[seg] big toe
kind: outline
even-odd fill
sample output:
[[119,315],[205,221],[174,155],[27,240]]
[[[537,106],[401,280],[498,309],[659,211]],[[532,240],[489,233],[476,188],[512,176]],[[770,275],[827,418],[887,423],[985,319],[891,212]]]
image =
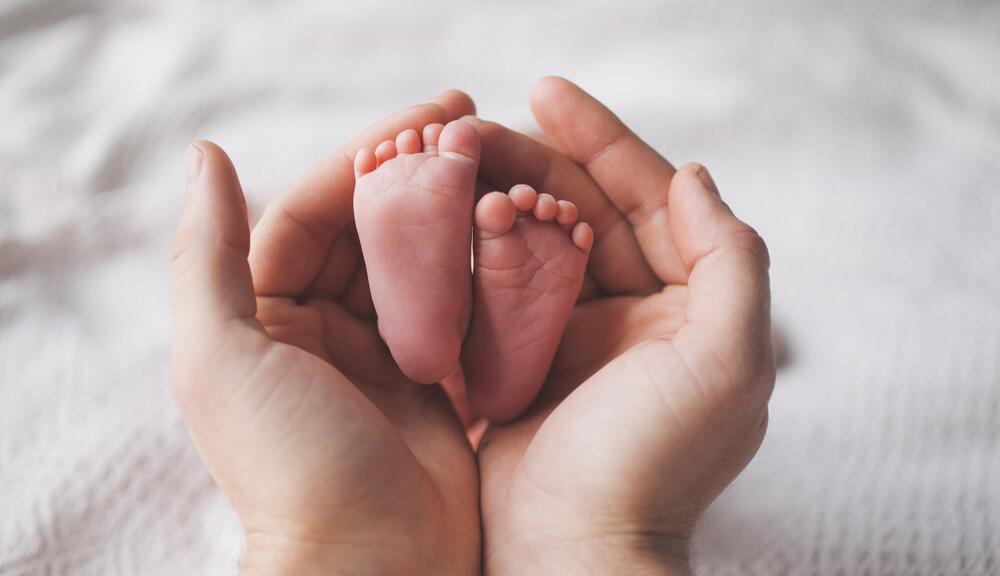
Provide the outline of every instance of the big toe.
[[478,164],[480,158],[481,146],[479,134],[472,125],[461,120],[456,120],[447,124],[441,133],[438,143],[439,155],[463,158]]
[[474,219],[476,228],[492,235],[506,234],[513,226],[517,216],[515,204],[508,195],[501,192],[490,192],[479,201],[475,208]]

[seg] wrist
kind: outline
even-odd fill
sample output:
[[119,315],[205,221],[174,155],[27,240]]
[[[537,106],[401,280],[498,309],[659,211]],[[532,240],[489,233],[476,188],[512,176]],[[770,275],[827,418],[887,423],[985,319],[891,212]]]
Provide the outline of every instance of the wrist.
[[381,545],[367,545],[285,538],[267,534],[248,533],[244,552],[240,564],[240,576],[283,576],[287,575],[304,576],[373,575],[396,574],[399,565],[407,563],[406,559],[400,557],[399,550],[388,542]]
[[599,536],[595,535],[567,541],[555,541],[541,536],[531,543],[527,537],[517,545],[498,547],[498,554],[486,554],[484,574],[489,576],[518,575],[578,574],[583,575],[629,574],[640,576],[687,576],[691,574],[689,558],[689,540],[658,535],[609,535]]
[[395,527],[390,530],[370,531],[358,530],[349,535],[342,535],[335,540],[328,532],[321,538],[299,535],[293,538],[260,531],[247,531],[244,553],[240,563],[240,576],[319,576],[360,575],[371,576],[409,574],[431,574],[444,575],[472,573],[471,566],[480,567],[480,553],[478,533],[473,545],[465,546],[463,540],[440,534],[428,539],[428,531]]
[[240,565],[240,576],[272,576],[296,574],[306,576],[335,575],[341,573],[337,566],[351,566],[357,559],[345,552],[337,555],[328,545],[294,542],[276,537],[257,534],[248,534],[244,553]]

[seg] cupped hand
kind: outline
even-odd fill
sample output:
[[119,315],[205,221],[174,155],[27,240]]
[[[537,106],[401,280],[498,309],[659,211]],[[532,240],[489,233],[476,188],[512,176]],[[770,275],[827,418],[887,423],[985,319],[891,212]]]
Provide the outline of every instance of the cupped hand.
[[450,120],[475,111],[466,95],[450,91],[433,103],[408,109],[369,128],[316,168],[266,210],[251,239],[244,198],[234,168],[221,148],[203,141],[189,149],[187,203],[175,240],[172,264],[172,296],[175,328],[173,370],[174,391],[196,445],[212,474],[237,511],[247,535],[243,573],[378,573],[465,574],[478,572],[480,560],[477,470],[463,429],[440,387],[415,385],[401,376],[379,337],[352,218],[353,155],[362,146],[371,146],[404,130]]
[[549,144],[544,144],[490,122],[474,121],[483,138],[482,177],[498,190],[523,182],[578,205],[581,218],[594,225],[596,240],[586,281],[543,392],[528,413],[514,423],[488,428],[479,449],[484,535],[484,565],[486,574],[577,573],[686,573],[687,549],[694,523],[703,510],[744,467],[761,443],[767,423],[767,404],[774,381],[774,363],[770,342],[768,253],[760,237],[728,210],[706,169],[694,164],[677,170],[643,142],[600,103],[566,80],[550,78],[540,81],[532,93],[532,108]]

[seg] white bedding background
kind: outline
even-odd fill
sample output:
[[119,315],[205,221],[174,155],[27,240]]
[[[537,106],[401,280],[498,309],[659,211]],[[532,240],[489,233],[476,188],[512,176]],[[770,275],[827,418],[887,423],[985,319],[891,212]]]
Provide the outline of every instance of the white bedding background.
[[759,229],[771,247],[775,318],[790,348],[790,363],[779,374],[768,437],[756,461],[708,513],[696,540],[696,565],[704,575],[1000,574],[1000,4],[993,2],[765,2],[724,4],[693,2],[421,2],[0,0],[0,575],[52,574],[165,575],[232,573],[241,547],[238,526],[190,444],[169,392],[168,248],[183,196],[183,150],[192,138],[212,138],[231,152],[255,212],[298,175],[362,127],[390,112],[455,85],[474,95],[482,115],[524,129],[533,126],[526,100],[533,81],[547,74],[564,74],[594,93],[671,160],[705,162],[737,212]]

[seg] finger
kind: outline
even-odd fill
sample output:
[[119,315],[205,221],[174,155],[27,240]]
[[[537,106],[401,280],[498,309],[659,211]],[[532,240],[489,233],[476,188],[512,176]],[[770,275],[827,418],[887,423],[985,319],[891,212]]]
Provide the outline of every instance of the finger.
[[621,215],[591,178],[569,158],[529,137],[498,124],[474,118],[467,118],[479,131],[483,147],[480,175],[495,189],[507,189],[519,183],[525,183],[558,199],[571,201],[578,207],[580,219],[591,223],[594,229],[595,241],[588,269],[603,292],[610,294],[633,293],[648,293],[661,288],[661,283],[649,267],[630,228]]
[[260,349],[269,343],[255,320],[256,304],[247,258],[250,236],[245,202],[236,173],[228,157],[220,148],[209,142],[197,142],[188,151],[188,195],[183,215],[176,234],[171,263],[174,334],[174,382],[182,408],[190,405],[185,399],[212,406],[211,394],[226,392],[198,389],[202,381],[215,380],[202,369],[216,369],[225,364],[225,370],[249,372],[249,367],[230,365],[241,360],[224,357],[229,351],[249,348]]
[[557,148],[584,167],[614,205],[629,221],[648,262],[660,280],[666,283],[679,283],[687,279],[672,240],[667,212],[668,190],[675,171],[672,165],[633,133],[606,107],[574,84],[562,78],[548,77],[537,83],[531,94],[532,110],[539,124]]
[[441,107],[445,112],[447,119],[455,119],[470,115],[474,115],[476,112],[475,104],[471,97],[463,91],[455,89],[449,89],[432,99],[432,103]]
[[[689,278],[687,288],[662,293],[686,294],[685,323],[673,338],[646,338],[629,346],[574,390],[576,379],[557,379],[542,392],[526,422],[537,425],[544,419],[532,440],[533,445],[560,446],[560,461],[578,467],[581,486],[594,492],[589,500],[655,502],[654,509],[676,509],[677,501],[663,494],[660,478],[669,473],[677,494],[685,494],[692,520],[736,476],[759,446],[766,426],[767,403],[774,375],[769,353],[767,256],[764,244],[751,228],[736,219],[703,176],[699,165],[680,169],[669,188],[670,223],[674,228],[679,256]],[[611,333],[629,316],[603,307],[583,307],[572,321],[601,326]],[[581,358],[602,356],[602,346],[591,339],[576,343],[573,354],[556,359],[556,363],[571,363]],[[529,450],[517,464],[530,473],[552,464]],[[601,443],[579,443],[579,430],[602,429]],[[572,393],[551,412],[546,411],[572,389]],[[624,477],[635,479],[624,490],[620,479]],[[567,339],[582,333],[567,327]],[[623,297],[612,303],[629,308]],[[551,491],[554,484],[538,486]]]
[[[450,90],[430,103],[416,106],[397,113],[373,125],[352,139],[339,150],[314,168],[268,207],[254,231],[250,261],[257,293],[263,296],[299,296],[309,286],[323,266],[333,240],[353,223],[352,203],[354,184],[353,161],[358,149],[365,146],[373,148],[380,142],[393,138],[406,129],[420,130],[429,123],[444,123],[475,111],[473,101],[462,92]],[[352,276],[352,268],[343,270],[341,276]]]
[[770,325],[769,258],[766,245],[753,229],[736,218],[720,197],[707,170],[696,164],[683,167],[674,178],[670,189],[671,223],[674,228],[679,255],[689,276],[686,324],[675,340],[679,349],[686,351],[689,362],[707,370],[718,370],[720,379],[737,386],[748,384],[754,389],[770,390],[774,380],[774,364]]
[[234,319],[252,319],[257,311],[247,259],[250,237],[245,200],[235,170],[225,152],[211,142],[197,142],[188,149],[188,193],[186,205],[176,235],[171,265],[174,310],[179,329],[190,329],[206,323],[221,324]]

